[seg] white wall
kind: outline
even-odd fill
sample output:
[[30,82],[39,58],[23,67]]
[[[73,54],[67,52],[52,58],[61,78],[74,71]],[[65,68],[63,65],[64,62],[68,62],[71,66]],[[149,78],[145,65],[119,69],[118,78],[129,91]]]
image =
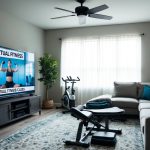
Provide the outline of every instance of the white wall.
[[34,52],[36,61],[35,62],[36,68],[35,66],[36,74],[36,94],[38,94],[42,96],[42,100],[43,99],[44,91],[42,87],[44,86],[38,81],[37,82],[38,74],[38,63],[37,61],[39,57],[43,55],[44,49],[44,32],[43,30],[32,25],[17,18],[16,18],[10,14],[5,13],[1,11],[0,12],[0,45],[6,47],[12,48],[15,49],[19,49],[25,51]]
[[[84,36],[111,35],[121,34],[136,33],[140,34],[141,33],[145,33],[144,37],[143,35],[142,38],[142,81],[146,81],[150,82],[150,23],[139,23],[135,24],[131,24],[117,25],[112,25],[95,27],[77,28],[69,29],[51,30],[47,30],[46,33],[45,47],[47,52],[51,53],[58,61],[60,65],[61,51],[61,41],[58,39],[61,38],[66,38],[71,37]],[[59,79],[54,87],[51,89],[50,94],[56,102],[60,102],[61,95],[60,84],[60,79]]]

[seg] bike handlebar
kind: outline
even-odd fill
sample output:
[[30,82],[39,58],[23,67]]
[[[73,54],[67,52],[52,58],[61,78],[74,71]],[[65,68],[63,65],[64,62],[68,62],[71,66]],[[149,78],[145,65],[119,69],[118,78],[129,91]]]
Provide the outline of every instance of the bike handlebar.
[[67,83],[69,83],[66,81],[70,81],[68,79],[64,79],[62,76],[62,80]]
[[80,79],[81,78],[77,77],[78,81],[80,81]]
[[78,76],[77,79],[73,79],[71,76],[67,76],[67,79],[64,79],[62,76],[62,80],[65,82],[70,81],[76,82],[74,81],[80,81],[80,78]]

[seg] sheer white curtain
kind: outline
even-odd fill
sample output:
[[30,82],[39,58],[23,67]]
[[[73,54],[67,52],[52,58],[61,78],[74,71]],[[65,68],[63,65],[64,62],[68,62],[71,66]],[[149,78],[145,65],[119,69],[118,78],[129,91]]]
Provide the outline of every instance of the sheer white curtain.
[[[122,35],[118,36],[114,36],[87,38],[71,38],[62,40],[61,57],[61,77],[72,76],[73,78],[80,77],[81,81],[76,85],[78,103],[84,103],[91,98],[99,95],[108,93],[112,93],[113,86],[113,82],[116,81],[126,82],[127,81],[141,81],[141,39],[140,35]],[[61,86],[65,84],[62,81]]]

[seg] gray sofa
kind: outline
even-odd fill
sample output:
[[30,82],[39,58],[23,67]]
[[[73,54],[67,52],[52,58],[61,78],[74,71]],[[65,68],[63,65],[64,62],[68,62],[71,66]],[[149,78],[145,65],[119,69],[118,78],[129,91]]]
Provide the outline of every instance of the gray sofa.
[[[147,94],[148,90],[150,90],[150,83],[137,83],[135,82],[129,83],[114,82],[114,94],[111,99],[114,106],[119,106],[117,107],[122,108],[125,110],[125,114],[130,115],[139,115],[141,130],[143,138],[144,148],[144,150],[150,150],[150,141],[149,143],[150,137],[150,100],[147,95],[149,95],[150,95],[149,93]],[[149,89],[148,87],[149,85]]]

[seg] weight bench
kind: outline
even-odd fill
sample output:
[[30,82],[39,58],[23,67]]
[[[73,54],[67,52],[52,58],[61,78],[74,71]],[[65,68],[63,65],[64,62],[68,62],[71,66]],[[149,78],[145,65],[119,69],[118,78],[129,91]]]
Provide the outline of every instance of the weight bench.
[[[120,134],[123,132],[120,130],[110,129],[109,126],[109,118],[124,113],[124,110],[117,107],[113,107],[102,109],[85,109],[85,107],[81,105],[77,106],[79,107],[71,108],[71,115],[76,118],[81,120],[81,122],[79,124],[77,133],[76,137],[76,141],[64,141],[66,145],[76,145],[85,147],[89,147],[90,143],[85,141],[89,135],[92,135],[91,142],[91,143],[96,144],[109,145],[107,144],[112,145],[116,143],[116,134]],[[102,125],[99,118],[104,118],[105,122],[105,125]],[[86,133],[83,134],[83,137],[82,135],[82,131],[84,125],[86,129]],[[93,125],[92,127],[88,127],[89,123]],[[93,131],[96,131],[94,134]]]

